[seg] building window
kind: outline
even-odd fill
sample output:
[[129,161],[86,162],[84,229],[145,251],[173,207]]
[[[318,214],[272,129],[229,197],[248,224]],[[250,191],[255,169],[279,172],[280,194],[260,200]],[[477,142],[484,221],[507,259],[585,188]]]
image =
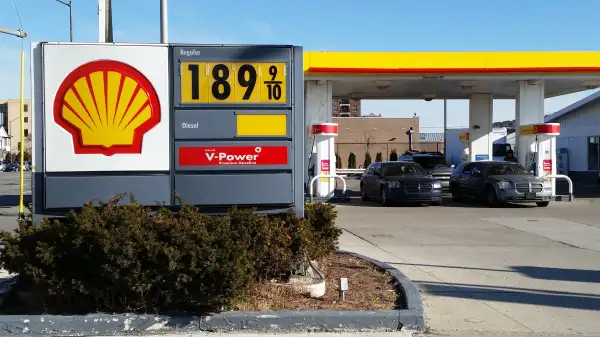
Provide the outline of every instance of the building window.
[[588,138],[588,170],[594,171],[599,170],[600,165],[599,161],[600,155],[600,136],[593,136]]
[[28,105],[26,104],[24,104],[24,112],[28,112]]
[[358,111],[358,107],[356,105],[352,105],[352,111],[354,112]]
[[24,129],[24,136],[27,137],[29,136],[29,130],[28,129]]
[[28,117],[24,117],[24,122],[27,123],[28,123]]

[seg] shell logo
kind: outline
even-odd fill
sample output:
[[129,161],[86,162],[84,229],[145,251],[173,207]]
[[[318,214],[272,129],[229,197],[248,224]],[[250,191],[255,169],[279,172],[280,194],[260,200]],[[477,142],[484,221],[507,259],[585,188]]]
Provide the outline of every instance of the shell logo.
[[157,93],[148,79],[139,71],[127,64],[110,60],[99,60],[84,64],[72,71],[63,81],[59,87],[54,103],[54,119],[56,123],[72,135],[75,154],[102,154],[106,156],[117,154],[140,154],[144,135],[159,123],[161,118],[160,104]]

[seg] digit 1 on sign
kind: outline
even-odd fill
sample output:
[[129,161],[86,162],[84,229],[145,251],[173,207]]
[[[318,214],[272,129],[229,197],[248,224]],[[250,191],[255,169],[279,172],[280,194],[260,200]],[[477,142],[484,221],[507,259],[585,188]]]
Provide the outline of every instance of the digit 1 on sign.
[[185,104],[204,103],[208,102],[209,93],[208,73],[206,69],[207,64],[202,62],[182,62],[180,69],[181,79],[180,77],[181,98],[181,103]]
[[191,97],[193,100],[197,100],[200,98],[199,79],[199,65],[197,64],[188,64],[188,69],[191,73]]

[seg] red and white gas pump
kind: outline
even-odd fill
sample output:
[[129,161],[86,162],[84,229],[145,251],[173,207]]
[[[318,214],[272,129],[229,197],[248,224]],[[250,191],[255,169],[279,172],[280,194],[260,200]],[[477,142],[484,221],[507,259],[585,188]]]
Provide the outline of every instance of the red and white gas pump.
[[[318,179],[316,181],[315,193],[317,197],[322,198],[332,197],[335,187],[335,179],[322,176],[336,176],[336,160],[334,143],[334,139],[338,134],[339,127],[337,123],[316,123],[311,125],[310,133],[314,138],[314,161],[313,159],[314,167],[313,176]],[[310,187],[312,196],[313,187],[312,183]]]
[[560,123],[542,123],[540,124],[524,125],[520,127],[520,137],[524,137],[526,145],[524,149],[517,149],[517,151],[526,151],[525,161],[524,165],[526,169],[533,171],[536,176],[545,178],[550,180],[552,185],[552,195],[556,198],[556,178],[565,178],[569,183],[569,200],[573,199],[572,182],[566,175],[557,175],[556,162],[557,164],[556,147],[556,138],[560,133]]

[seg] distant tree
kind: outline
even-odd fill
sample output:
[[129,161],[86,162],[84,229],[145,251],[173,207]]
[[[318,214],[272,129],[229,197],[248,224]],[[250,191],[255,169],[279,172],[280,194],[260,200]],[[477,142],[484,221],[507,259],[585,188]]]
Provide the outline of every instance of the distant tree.
[[356,156],[352,151],[349,155],[348,162],[348,168],[351,169],[355,169],[356,167]]
[[342,163],[341,158],[338,153],[335,154],[336,158],[336,167],[337,169],[341,169],[342,167]]
[[389,160],[392,161],[397,161],[398,159],[398,155],[396,149],[392,149],[391,154],[390,152]]
[[376,155],[375,162],[381,162],[383,161],[382,152],[378,152]]
[[372,163],[372,159],[370,154],[371,153],[367,152],[365,154],[364,164],[363,167],[366,168]]

